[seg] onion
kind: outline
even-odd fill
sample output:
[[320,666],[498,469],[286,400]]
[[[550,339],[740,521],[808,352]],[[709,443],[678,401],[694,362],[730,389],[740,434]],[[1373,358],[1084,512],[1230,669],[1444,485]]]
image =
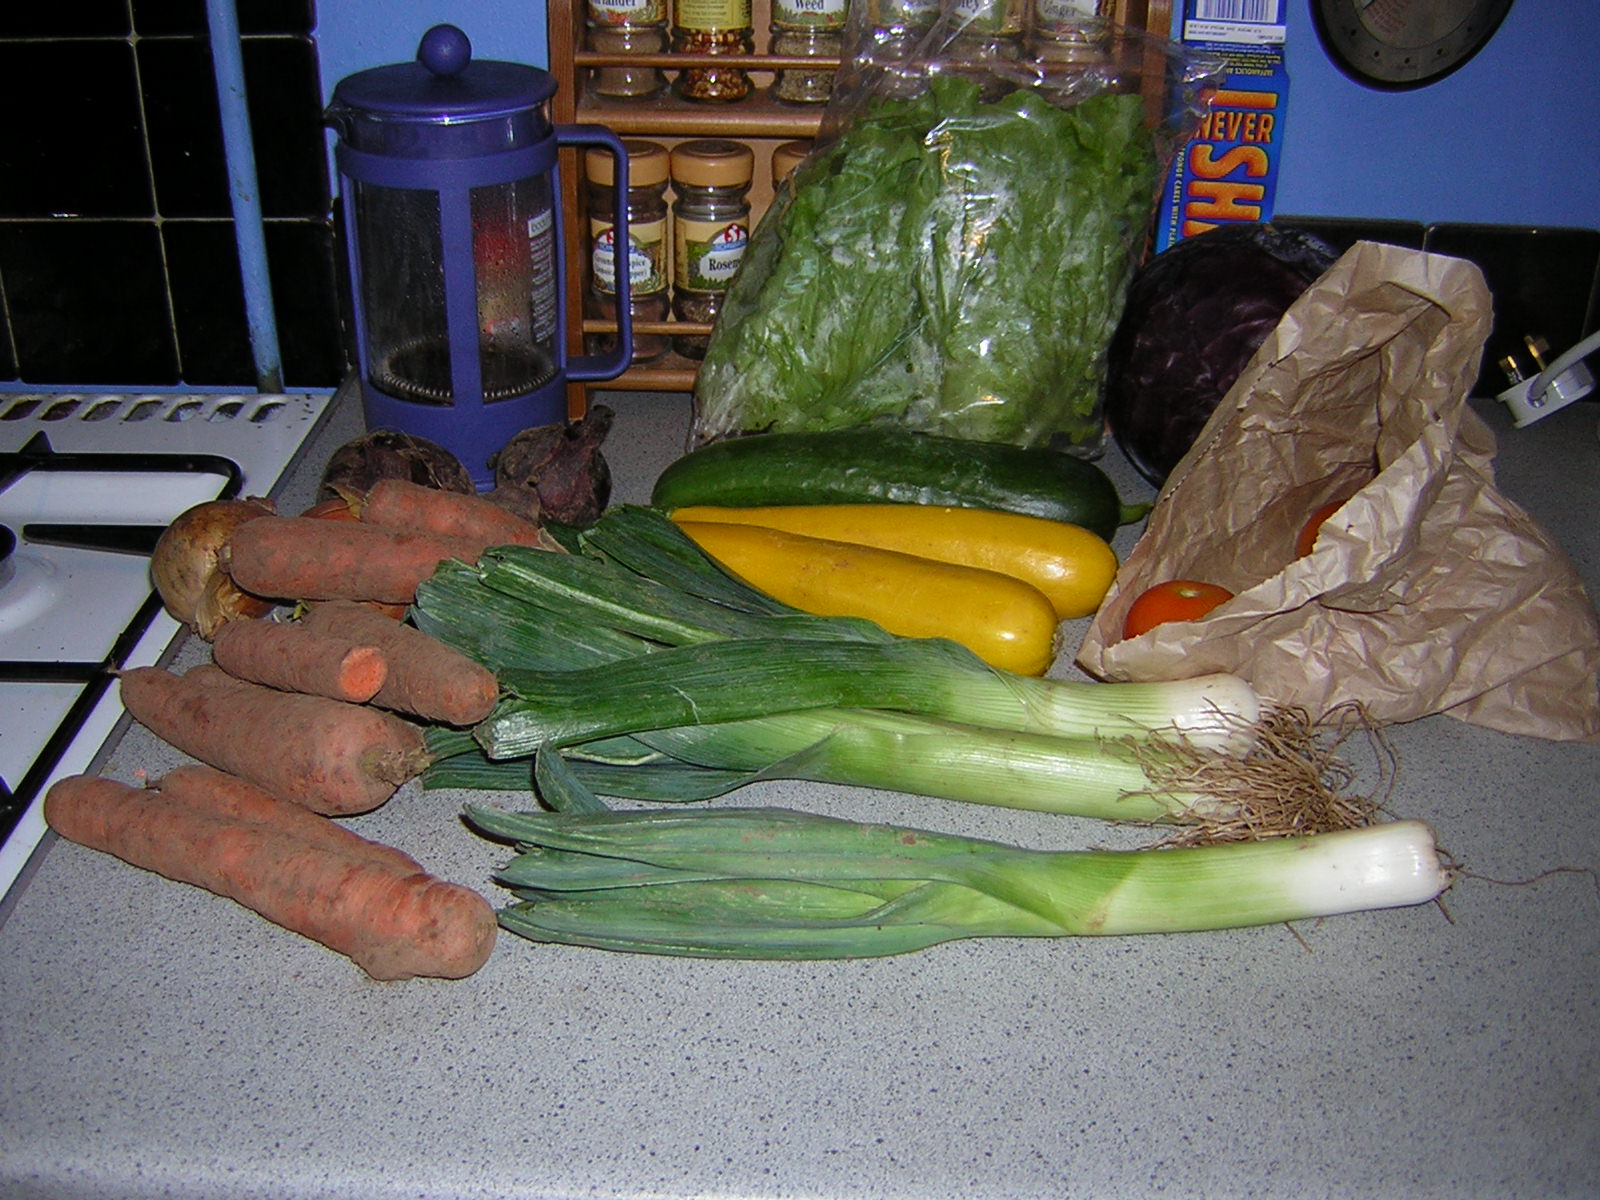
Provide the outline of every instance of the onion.
[[274,607],[272,602],[240,591],[220,565],[220,556],[234,530],[246,521],[277,512],[270,499],[250,498],[202,502],[179,515],[159,537],[151,559],[151,577],[168,613],[209,642],[219,628],[232,619],[262,617]]

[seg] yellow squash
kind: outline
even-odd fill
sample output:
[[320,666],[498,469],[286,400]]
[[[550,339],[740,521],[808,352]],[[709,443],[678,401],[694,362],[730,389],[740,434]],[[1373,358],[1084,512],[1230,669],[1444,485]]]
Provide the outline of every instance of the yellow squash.
[[992,665],[1023,675],[1041,675],[1051,666],[1057,652],[1057,620],[1049,600],[1032,585],[1000,573],[931,560],[899,552],[799,535],[755,525],[679,520],[680,528],[726,570],[788,605],[816,615],[864,617],[903,637],[945,637],[962,644]]
[[1060,619],[1082,618],[1097,611],[1114,581],[1119,563],[1108,543],[1089,529],[1052,519],[984,509],[908,504],[860,504],[745,507],[683,506],[672,513],[674,520],[754,525],[824,539],[903,552],[954,564],[998,572],[1024,580],[1045,594]]

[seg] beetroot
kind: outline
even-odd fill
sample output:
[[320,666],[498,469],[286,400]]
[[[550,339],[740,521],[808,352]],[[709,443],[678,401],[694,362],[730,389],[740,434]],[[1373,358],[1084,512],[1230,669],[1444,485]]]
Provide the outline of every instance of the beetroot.
[[364,494],[376,483],[385,479],[398,479],[440,490],[472,494],[476,491],[469,472],[451,451],[429,440],[407,433],[379,430],[351,440],[334,452],[323,472],[318,495],[319,501]]
[[531,520],[546,520],[582,528],[596,521],[609,502],[612,481],[609,467],[600,449],[610,430],[615,415],[609,407],[593,404],[582,419],[537,427],[522,431],[496,453],[492,461],[495,486],[486,497]]

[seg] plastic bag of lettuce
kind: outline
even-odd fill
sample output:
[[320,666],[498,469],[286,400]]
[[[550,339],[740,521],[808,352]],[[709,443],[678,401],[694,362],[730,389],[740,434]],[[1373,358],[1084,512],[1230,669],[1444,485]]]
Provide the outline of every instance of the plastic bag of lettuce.
[[[936,29],[916,52],[887,66],[858,55],[837,86],[821,140],[784,185],[755,231],[713,333],[697,380],[691,444],[699,445],[744,433],[814,431],[888,425],[972,440],[1062,447],[1093,455],[1102,449],[1105,354],[1146,236],[1169,156],[1193,128],[1203,70],[1173,43],[1111,27],[1102,36],[1100,61],[1083,68],[1008,60],[953,65],[943,54],[954,38]],[[1136,81],[1106,65],[1133,61],[1148,81],[1153,57],[1166,111],[1155,121]]]

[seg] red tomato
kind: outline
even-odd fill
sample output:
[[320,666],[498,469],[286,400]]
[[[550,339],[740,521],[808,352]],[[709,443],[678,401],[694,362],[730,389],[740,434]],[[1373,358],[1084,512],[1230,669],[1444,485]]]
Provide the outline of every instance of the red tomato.
[[1232,592],[1218,585],[1194,580],[1173,580],[1156,585],[1142,593],[1129,609],[1124,625],[1124,637],[1135,637],[1161,624],[1176,621],[1198,620],[1234,596]]
[[1296,558],[1308,556],[1312,551],[1317,537],[1323,524],[1335,512],[1345,503],[1346,499],[1336,499],[1316,509],[1299,532],[1296,542]]

